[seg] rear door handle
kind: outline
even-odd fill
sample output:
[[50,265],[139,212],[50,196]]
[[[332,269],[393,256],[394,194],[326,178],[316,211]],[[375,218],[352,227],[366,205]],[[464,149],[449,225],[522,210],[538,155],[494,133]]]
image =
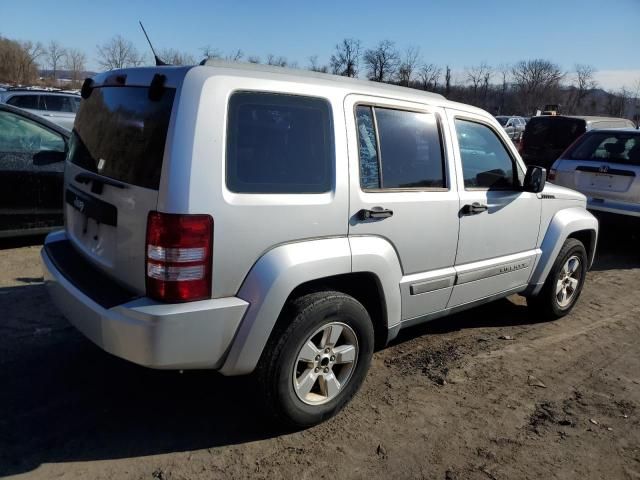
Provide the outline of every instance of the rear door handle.
[[377,219],[382,219],[387,218],[393,216],[393,211],[379,206],[377,206],[370,209],[361,209],[357,215],[360,220]]
[[482,204],[478,202],[473,202],[472,204],[468,204],[463,206],[462,210],[462,214],[465,215],[475,215],[488,210],[488,206],[484,204]]

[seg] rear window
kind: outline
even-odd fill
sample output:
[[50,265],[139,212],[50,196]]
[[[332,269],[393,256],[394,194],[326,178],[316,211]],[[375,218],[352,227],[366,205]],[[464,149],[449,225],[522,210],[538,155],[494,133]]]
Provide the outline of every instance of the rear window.
[[532,118],[526,128],[526,147],[541,147],[559,149],[564,149],[569,145],[577,138],[584,133],[586,129],[584,120],[580,119],[549,116]]
[[158,100],[149,100],[149,87],[127,87],[116,86],[94,88],[89,98],[82,101],[75,123],[70,144],[69,161],[92,172],[130,184],[151,189],[158,189],[160,178],[167,132],[176,89],[165,88]]
[[636,165],[640,165],[640,134],[619,133],[605,132],[598,132],[585,135],[563,156],[567,159],[606,162],[629,163]]
[[227,169],[226,176],[227,186],[231,191],[241,193],[321,193],[329,191],[332,186],[334,149],[330,106],[326,100],[318,98],[268,93],[239,92],[232,95],[229,102],[227,140]]

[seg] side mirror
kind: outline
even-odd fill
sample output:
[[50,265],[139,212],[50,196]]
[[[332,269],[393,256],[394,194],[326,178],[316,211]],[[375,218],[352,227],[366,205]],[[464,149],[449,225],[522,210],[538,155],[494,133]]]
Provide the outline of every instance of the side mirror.
[[33,164],[36,166],[43,166],[61,162],[64,162],[66,158],[66,152],[54,151],[45,151],[36,152],[33,157]]
[[547,175],[545,168],[533,165],[528,166],[524,180],[523,189],[524,192],[538,193],[542,192],[546,183],[546,179]]

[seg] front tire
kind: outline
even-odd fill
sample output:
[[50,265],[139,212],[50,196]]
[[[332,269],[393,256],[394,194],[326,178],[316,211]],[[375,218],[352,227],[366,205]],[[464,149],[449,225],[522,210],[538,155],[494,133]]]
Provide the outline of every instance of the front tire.
[[371,320],[364,306],[351,296],[338,292],[327,291],[303,295],[286,306],[280,319],[281,327],[275,330],[266,347],[257,370],[257,379],[266,400],[266,406],[275,417],[293,427],[308,427],[324,421],[339,412],[351,399],[361,386],[370,365],[374,346],[374,332]]
[[578,240],[574,238],[568,238],[564,244],[539,294],[527,299],[528,306],[546,318],[555,319],[565,316],[573,309],[581,293],[586,275],[588,258],[584,245]]

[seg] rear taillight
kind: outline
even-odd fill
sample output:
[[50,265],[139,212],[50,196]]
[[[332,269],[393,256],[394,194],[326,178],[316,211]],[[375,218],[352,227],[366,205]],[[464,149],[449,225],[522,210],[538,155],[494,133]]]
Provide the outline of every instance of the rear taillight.
[[211,280],[213,229],[213,218],[208,215],[187,215],[150,212],[148,216],[146,242],[146,292],[148,297],[167,302],[184,302],[211,298]]

